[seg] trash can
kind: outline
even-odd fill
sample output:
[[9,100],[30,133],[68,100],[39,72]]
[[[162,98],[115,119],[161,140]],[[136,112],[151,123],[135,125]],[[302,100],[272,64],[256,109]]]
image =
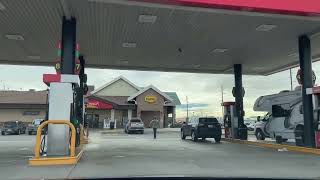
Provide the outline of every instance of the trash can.
[[239,140],[247,140],[248,138],[248,130],[246,125],[242,125],[239,129],[238,131],[239,135],[238,133],[239,136],[237,136],[241,139]]
[[114,129],[115,123],[116,122],[112,121],[110,123],[110,129]]

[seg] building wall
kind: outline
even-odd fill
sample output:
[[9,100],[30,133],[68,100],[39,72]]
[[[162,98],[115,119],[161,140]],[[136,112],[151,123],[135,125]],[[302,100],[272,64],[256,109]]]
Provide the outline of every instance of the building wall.
[[[111,110],[98,110],[88,109],[87,112],[87,114],[98,114],[99,116],[99,122],[100,124],[99,128],[102,128],[103,123],[105,118],[108,122],[111,121]],[[114,120],[116,120],[116,128],[121,128],[123,125],[122,119],[127,117],[128,110],[114,110]]]
[[[137,116],[141,118],[141,112],[146,111],[152,111],[159,112],[160,124],[161,129],[163,127],[164,117],[163,108],[165,99],[164,101],[164,99],[161,95],[152,89],[150,89],[141,94],[136,98],[137,104]],[[146,102],[145,99],[146,96],[154,96],[157,98],[156,102],[152,103]],[[145,113],[145,117],[151,118],[150,117],[146,115],[147,114],[152,114],[150,113]],[[146,120],[144,121],[148,121],[150,120]]]
[[113,83],[107,87],[95,93],[95,95],[102,96],[130,96],[139,91],[132,86],[123,80],[121,79]]
[[[151,89],[148,90],[141,94],[136,98],[138,107],[142,111],[163,111],[164,102],[164,98],[159,94],[155,91]],[[145,99],[146,96],[155,96],[157,98],[156,102],[152,103],[146,102]]]
[[104,119],[110,120],[111,118],[111,110],[99,110],[87,109],[87,114],[95,114],[93,115],[98,114],[99,116],[99,128],[102,128],[103,127]]
[[[46,111],[43,109],[0,109],[0,122],[11,121],[15,121],[17,120],[25,122],[30,123],[35,119],[44,119],[46,114]],[[38,111],[40,112],[39,115],[26,115],[22,114],[26,111]]]
[[88,111],[87,109],[87,114],[99,114],[99,119],[110,119],[111,117],[111,110],[93,110],[89,109]]
[[115,120],[117,125],[116,126],[118,129],[120,127],[122,119],[122,111],[120,110],[115,110],[115,119],[113,120]]

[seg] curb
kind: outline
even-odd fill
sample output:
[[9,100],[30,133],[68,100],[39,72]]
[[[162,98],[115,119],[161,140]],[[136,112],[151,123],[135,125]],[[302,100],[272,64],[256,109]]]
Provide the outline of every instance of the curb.
[[78,163],[78,162],[81,158],[84,152],[83,147],[81,147],[81,149],[79,153],[76,156],[72,157],[67,157],[69,156],[63,157],[53,157],[47,158],[49,157],[41,158],[33,158],[29,159],[29,165],[32,166],[43,166],[60,165],[74,165]]
[[260,142],[248,141],[244,140],[232,139],[225,138],[221,138],[222,141],[225,141],[234,143],[243,144],[254,145],[267,148],[276,149],[286,148],[289,151],[303,153],[311,154],[320,155],[320,149],[310,148],[295,146],[288,145],[276,144]]
[[111,130],[107,131],[102,131],[99,133],[104,134],[124,134],[124,132],[122,131],[116,131]]

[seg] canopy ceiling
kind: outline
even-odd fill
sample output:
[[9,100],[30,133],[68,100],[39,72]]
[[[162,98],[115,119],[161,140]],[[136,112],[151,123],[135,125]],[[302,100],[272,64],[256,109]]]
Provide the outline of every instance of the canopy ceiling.
[[[200,73],[233,73],[233,64],[243,64],[243,74],[251,74],[266,75],[281,71],[298,65],[298,37],[303,34],[310,35],[312,43],[312,56],[314,61],[320,59],[320,33],[320,17],[316,6],[308,6],[304,9],[269,9],[253,8],[249,5],[241,7],[234,6],[223,6],[215,4],[208,4],[209,0],[199,0],[204,4],[195,4],[189,0],[166,0],[164,4],[126,0],[31,0],[0,0],[0,26],[0,63],[5,64],[36,65],[53,65],[57,57],[57,45],[61,37],[61,23],[62,16],[74,16],[77,20],[77,40],[80,45],[80,53],[86,57],[88,67],[158,71],[195,72]],[[9,35],[19,35],[12,37],[19,40],[13,40]]]

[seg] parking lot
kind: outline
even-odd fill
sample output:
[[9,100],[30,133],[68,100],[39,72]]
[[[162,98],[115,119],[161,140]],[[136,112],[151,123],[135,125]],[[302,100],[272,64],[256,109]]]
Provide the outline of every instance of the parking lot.
[[96,131],[90,133],[90,142],[85,148],[85,152],[82,158],[78,164],[73,166],[33,167],[28,166],[28,160],[33,154],[33,147],[35,140],[35,136],[24,135],[0,136],[0,169],[1,179],[33,179],[44,178],[101,177],[148,176],[187,176],[242,177],[298,177],[302,178],[319,177],[320,157],[313,155],[289,152],[279,152],[276,150],[252,146],[223,142],[216,144],[212,138],[205,141],[194,142],[190,140],[184,141],[180,139],[178,130],[161,130],[157,140],[153,139],[151,130],[147,129],[145,134],[125,134],[119,131],[113,133]]

